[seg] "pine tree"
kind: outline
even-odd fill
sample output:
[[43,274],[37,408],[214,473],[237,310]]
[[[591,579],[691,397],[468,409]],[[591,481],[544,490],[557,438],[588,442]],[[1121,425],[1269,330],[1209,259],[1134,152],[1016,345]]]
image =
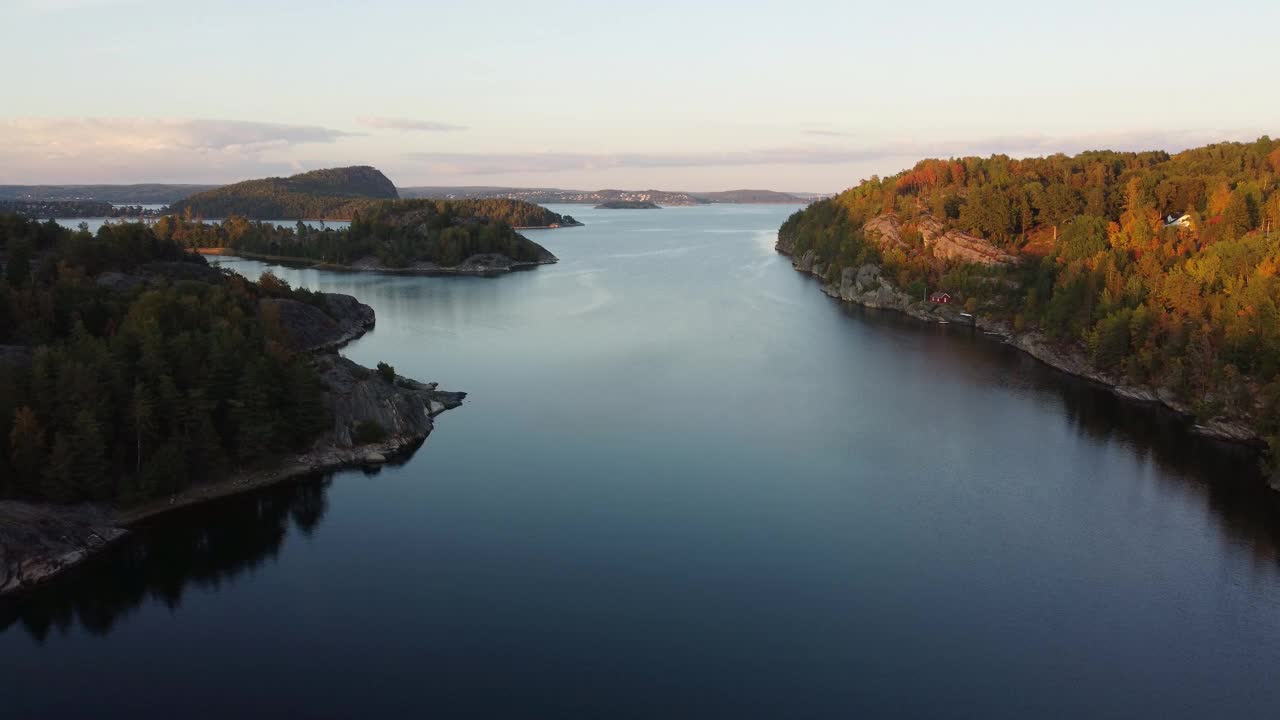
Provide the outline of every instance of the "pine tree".
[[26,285],[30,279],[31,246],[25,239],[14,237],[9,240],[7,249],[8,255],[6,270],[6,280],[10,286],[19,287]]
[[45,432],[34,411],[30,407],[22,406],[15,411],[12,428],[9,434],[10,458],[19,488],[31,490],[37,485],[39,473],[46,457]]
[[133,427],[135,460],[135,472],[140,476],[146,453],[151,449],[150,444],[155,438],[155,399],[144,382],[139,381],[135,383],[130,406],[130,419]]

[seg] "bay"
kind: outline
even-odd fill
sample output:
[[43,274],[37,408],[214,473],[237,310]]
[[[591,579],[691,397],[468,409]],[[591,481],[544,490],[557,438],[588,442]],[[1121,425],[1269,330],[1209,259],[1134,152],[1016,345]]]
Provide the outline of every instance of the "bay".
[[225,265],[252,277],[269,268],[295,285],[355,295],[377,310],[377,328],[343,352],[366,366],[389,361],[401,374],[471,393],[411,458],[374,474],[344,471],[165,518],[80,572],[0,612],[0,693],[12,717],[134,716],[292,713],[300,717],[406,714],[494,717],[1272,717],[1280,702],[1280,509],[1245,451],[1191,436],[1182,420],[1058,373],[980,333],[839,305],[771,248],[792,206],[717,205],[628,212],[565,206],[586,227],[526,232],[562,262],[494,279],[321,272],[226,258]]

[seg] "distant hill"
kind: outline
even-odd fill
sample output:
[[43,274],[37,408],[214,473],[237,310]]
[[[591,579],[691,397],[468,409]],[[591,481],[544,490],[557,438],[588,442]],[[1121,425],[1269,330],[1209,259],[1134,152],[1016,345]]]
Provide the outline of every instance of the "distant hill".
[[659,205],[696,205],[714,203],[771,203],[804,204],[808,199],[785,193],[766,190],[737,190],[714,192],[692,192],[649,190],[636,191],[611,189],[589,191],[552,188],[526,188],[483,186],[420,186],[400,188],[401,196],[408,198],[461,199],[512,198],[534,203],[587,204],[595,205],[618,202],[647,202]]
[[660,209],[661,206],[651,202],[643,201],[635,201],[617,200],[615,201],[608,201],[595,206],[596,209]]
[[75,185],[0,185],[0,200],[45,201],[93,201],[117,204],[169,204],[186,197],[218,187],[217,185],[193,184],[150,184],[113,185],[97,184]]
[[705,192],[693,193],[696,197],[716,203],[769,204],[794,204],[804,202],[802,198],[788,193],[766,190],[741,189],[719,192]]
[[171,209],[174,213],[185,213],[210,218],[239,215],[254,219],[350,219],[360,207],[370,200],[398,199],[399,195],[393,183],[377,169],[366,165],[312,171],[285,178],[275,177],[245,181],[198,193],[172,204]]

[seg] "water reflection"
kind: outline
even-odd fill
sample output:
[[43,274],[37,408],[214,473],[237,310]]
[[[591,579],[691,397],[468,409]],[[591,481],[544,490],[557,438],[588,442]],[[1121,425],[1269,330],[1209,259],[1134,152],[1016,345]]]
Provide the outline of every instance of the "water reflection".
[[78,625],[95,635],[108,635],[121,619],[150,599],[173,609],[180,607],[187,588],[217,588],[275,557],[292,531],[308,536],[317,530],[328,509],[327,493],[333,476],[325,475],[268,488],[250,495],[228,498],[163,517],[140,528],[130,538],[56,582],[27,595],[0,604],[0,633],[19,623],[35,640],[43,642],[52,630],[66,631]]
[[1080,437],[1098,445],[1118,442],[1151,466],[1148,475],[1171,490],[1199,495],[1231,543],[1252,549],[1260,563],[1280,567],[1280,494],[1268,487],[1257,448],[1210,438],[1192,432],[1190,420],[1160,405],[1129,401],[1094,383],[1055,370],[1023,352],[969,328],[921,325],[918,321],[892,313],[848,305],[843,311],[859,321],[874,324],[878,333],[902,333],[916,341],[923,335],[927,350],[945,359],[946,372],[963,376],[968,383],[1014,387],[1020,395],[1034,399],[1039,405],[1053,405],[1047,412],[1061,412],[1072,430]]

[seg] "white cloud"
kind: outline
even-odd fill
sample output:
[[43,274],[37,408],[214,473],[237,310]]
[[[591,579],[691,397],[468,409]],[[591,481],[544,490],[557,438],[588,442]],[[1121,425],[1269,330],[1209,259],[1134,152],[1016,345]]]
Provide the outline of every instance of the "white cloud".
[[41,182],[125,182],[145,180],[208,179],[234,179],[261,174],[264,169],[287,170],[294,164],[288,151],[299,145],[332,143],[353,134],[319,126],[206,119],[78,118],[22,118],[0,121],[0,181],[18,183]]
[[393,117],[374,116],[370,117],[363,117],[356,119],[359,125],[373,129],[390,129],[404,131],[444,132],[452,132],[466,130],[465,126],[433,121],[419,120]]

